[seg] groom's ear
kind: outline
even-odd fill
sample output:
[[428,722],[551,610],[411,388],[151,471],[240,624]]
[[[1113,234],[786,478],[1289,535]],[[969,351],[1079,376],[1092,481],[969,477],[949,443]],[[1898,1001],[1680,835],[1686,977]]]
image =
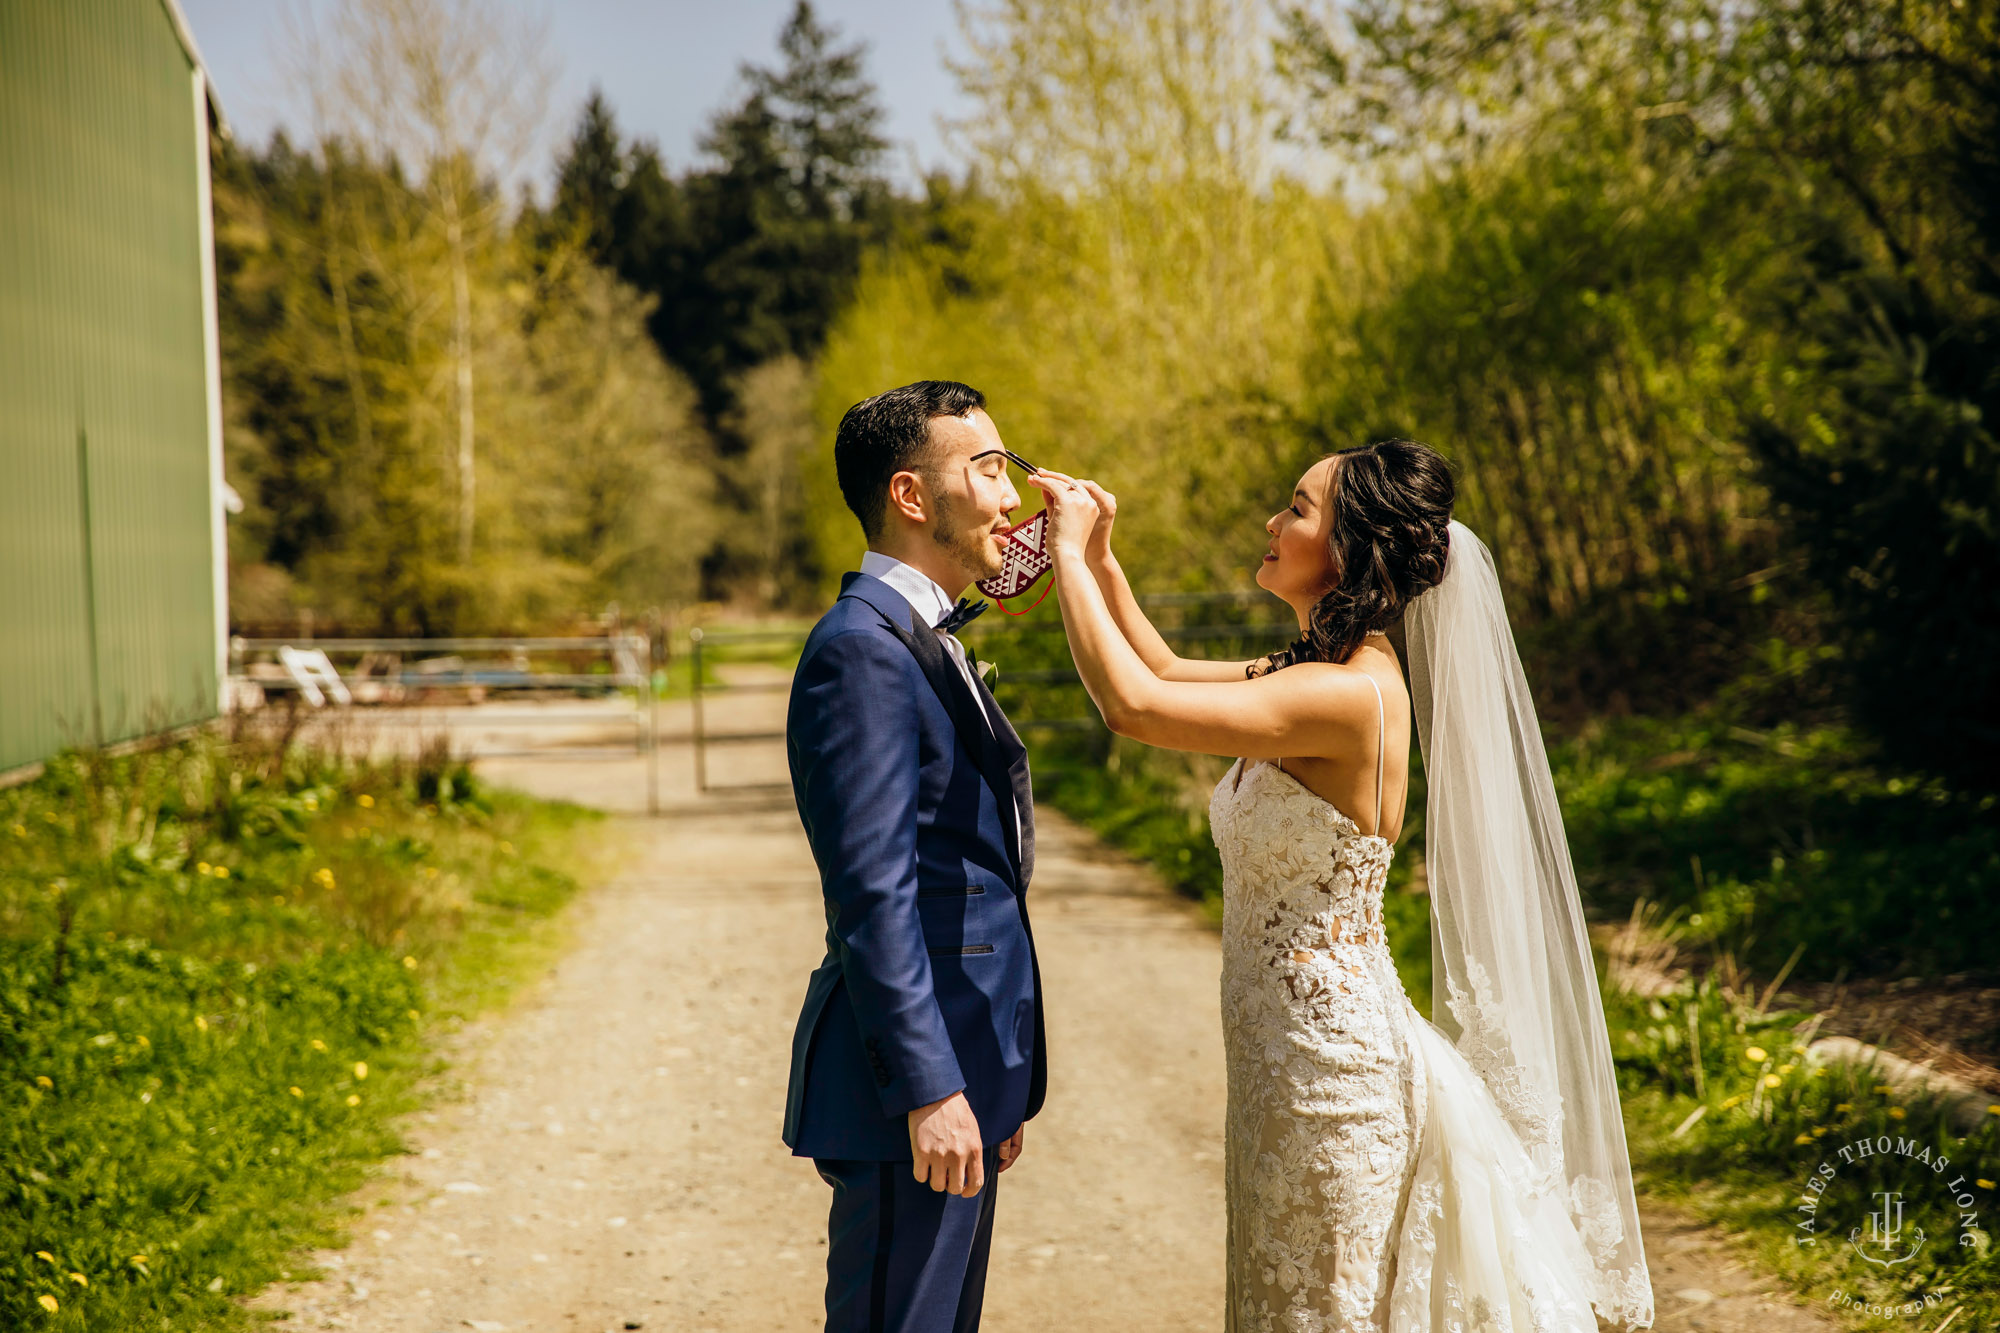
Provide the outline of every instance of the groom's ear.
[[935,499],[929,486],[919,474],[913,471],[904,470],[893,473],[889,479],[886,507],[892,514],[899,514],[908,521],[921,524],[929,520]]

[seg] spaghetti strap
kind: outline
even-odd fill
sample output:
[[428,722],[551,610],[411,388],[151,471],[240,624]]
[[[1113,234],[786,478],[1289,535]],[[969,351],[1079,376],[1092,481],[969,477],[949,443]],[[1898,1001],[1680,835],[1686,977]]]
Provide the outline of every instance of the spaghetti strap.
[[1378,755],[1376,797],[1376,825],[1375,836],[1380,837],[1383,793],[1383,781],[1386,744],[1386,726],[1383,701],[1379,685],[1371,675],[1367,677],[1376,694],[1378,706]]

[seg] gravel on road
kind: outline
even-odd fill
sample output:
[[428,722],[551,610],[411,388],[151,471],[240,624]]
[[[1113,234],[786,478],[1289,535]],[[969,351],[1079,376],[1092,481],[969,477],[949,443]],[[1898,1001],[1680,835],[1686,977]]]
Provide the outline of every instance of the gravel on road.
[[[791,1157],[779,1139],[790,1041],[807,976],[820,959],[823,924],[816,872],[782,779],[782,756],[773,745],[717,765],[737,790],[697,796],[684,750],[666,753],[665,818],[616,814],[605,833],[626,843],[625,870],[567,909],[568,951],[506,1007],[451,1036],[439,1096],[406,1127],[412,1153],[391,1159],[355,1197],[350,1246],[302,1257],[325,1276],[268,1288],[252,1304],[288,1314],[286,1327],[408,1332],[634,1329],[750,1333],[818,1328],[822,1309],[827,1191],[808,1162]],[[1221,1321],[1223,1070],[1218,1010],[1219,947],[1213,926],[1154,876],[1047,807],[1037,807],[1038,863],[1031,899],[1047,1003],[1052,1087],[1019,1163],[1002,1177],[985,1315],[988,1333],[1216,1330]],[[1663,1333],[1803,1333],[1837,1326],[1759,1281],[1730,1245],[1676,1213],[1649,1206],[1644,1221]],[[481,761],[487,779],[628,811],[644,809],[641,760],[545,761],[527,757]]]

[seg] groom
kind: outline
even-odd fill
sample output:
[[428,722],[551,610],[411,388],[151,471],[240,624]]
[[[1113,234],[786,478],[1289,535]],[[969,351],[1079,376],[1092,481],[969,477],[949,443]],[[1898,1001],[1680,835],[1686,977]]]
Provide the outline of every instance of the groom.
[[952,381],[920,381],[855,404],[839,424],[834,451],[839,486],[868,538],[860,572],[844,575],[841,596],[808,636],[792,686],[786,738],[795,799],[821,875],[827,955],[810,979],[794,1042],[783,1140],[832,1186],[826,1307],[828,1333],[968,1333],[979,1326],[998,1177],[1022,1152],[1024,1122],[1042,1106],[1046,1077],[1039,975],[1024,899],[1035,859],[1032,802],[1024,748],[951,630],[971,617],[953,601],[968,583],[1000,573],[1007,515],[1020,504],[981,393]]

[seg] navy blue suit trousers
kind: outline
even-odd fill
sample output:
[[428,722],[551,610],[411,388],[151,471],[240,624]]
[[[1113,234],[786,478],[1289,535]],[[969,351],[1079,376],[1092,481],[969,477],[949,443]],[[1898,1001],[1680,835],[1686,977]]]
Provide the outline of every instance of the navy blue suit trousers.
[[985,1150],[985,1185],[971,1199],[950,1195],[915,1180],[909,1162],[818,1161],[815,1166],[834,1192],[829,1223],[827,1333],[976,1333],[982,1308],[998,1185],[998,1149]]

